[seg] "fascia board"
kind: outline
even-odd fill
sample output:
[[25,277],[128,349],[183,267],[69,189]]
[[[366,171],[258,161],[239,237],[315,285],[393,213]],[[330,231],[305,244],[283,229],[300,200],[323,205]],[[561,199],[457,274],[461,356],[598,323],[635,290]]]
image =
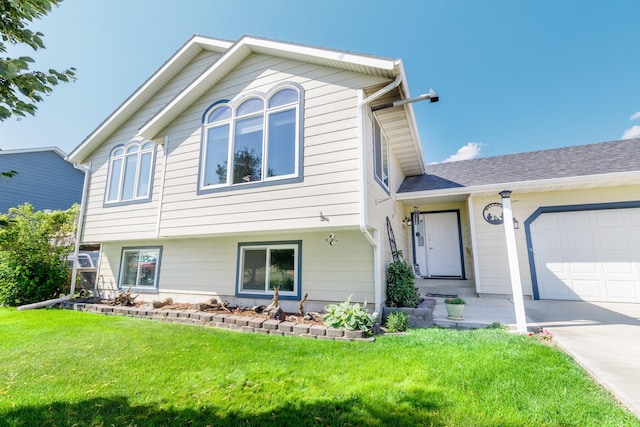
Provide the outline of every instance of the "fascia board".
[[397,200],[405,200],[429,197],[448,196],[468,194],[484,194],[492,192],[499,192],[506,189],[515,192],[529,188],[538,187],[548,187],[548,191],[562,190],[560,187],[568,185],[578,185],[592,183],[606,184],[622,180],[627,180],[631,183],[640,183],[640,169],[639,171],[621,172],[608,174],[590,175],[575,177],[509,182],[465,187],[461,187],[433,190],[418,191],[405,193],[396,193]]
[[[414,142],[414,147],[416,151],[416,155],[420,165],[421,170],[424,174],[426,167],[420,139],[412,104],[407,104],[404,106],[409,124],[409,129],[412,135],[412,138]],[[396,66],[401,77],[401,83],[400,87],[404,97],[410,97],[410,92],[402,61],[397,59]]]
[[306,46],[245,36],[234,45],[214,64],[172,100],[144,125],[140,129],[137,136],[153,139],[166,126],[183,112],[197,98],[202,95],[241,61],[252,53],[284,53],[298,55],[302,57],[314,57],[378,68],[388,71],[393,70],[396,65],[395,61]]
[[314,57],[332,61],[340,62],[381,69],[387,71],[393,71],[397,62],[390,59],[335,50],[304,45],[293,43],[283,42],[253,37],[247,36],[240,40],[251,47],[253,51],[259,52],[262,50],[272,50],[301,56]]

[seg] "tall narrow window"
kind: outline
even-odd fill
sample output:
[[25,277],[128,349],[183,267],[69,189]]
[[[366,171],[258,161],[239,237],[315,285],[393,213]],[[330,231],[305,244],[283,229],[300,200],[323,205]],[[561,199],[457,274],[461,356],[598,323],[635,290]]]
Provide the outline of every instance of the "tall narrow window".
[[223,101],[215,104],[203,117],[203,134],[200,188],[206,190],[224,187],[247,185],[251,183],[299,178],[302,174],[300,125],[301,109],[301,89],[296,85],[286,85],[276,88],[266,95],[254,94],[248,98],[243,98],[239,103]]
[[119,147],[112,151],[110,158],[106,199],[107,203],[138,201],[144,201],[150,199],[151,191],[152,173],[155,154],[155,143],[149,141],[147,142],[132,142],[124,146]]
[[375,117],[373,121],[374,156],[375,175],[378,181],[387,189],[389,188],[389,164],[388,141]]

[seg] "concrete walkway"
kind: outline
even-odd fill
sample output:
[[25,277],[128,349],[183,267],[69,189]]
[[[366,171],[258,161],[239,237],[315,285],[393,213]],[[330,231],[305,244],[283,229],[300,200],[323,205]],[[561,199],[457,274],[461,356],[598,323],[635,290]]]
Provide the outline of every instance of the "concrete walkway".
[[[580,301],[535,301],[527,300],[525,303],[528,331],[537,331],[541,327],[553,333],[556,344],[574,358],[594,379],[605,387],[625,406],[640,419],[640,304],[610,303],[592,303]],[[482,328],[498,322],[515,330],[515,314],[512,302],[508,299],[480,298],[464,295],[466,302],[464,320],[458,321],[448,320],[443,298],[436,298],[436,304],[433,315],[435,324],[439,326],[465,328]]]

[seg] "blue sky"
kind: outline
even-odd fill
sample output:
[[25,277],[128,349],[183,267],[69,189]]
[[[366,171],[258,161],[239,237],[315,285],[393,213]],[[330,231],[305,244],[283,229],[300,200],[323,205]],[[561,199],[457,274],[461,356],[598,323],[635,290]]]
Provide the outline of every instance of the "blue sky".
[[[234,41],[246,34],[403,60],[412,96],[434,89],[440,94],[440,103],[421,102],[413,104],[426,162],[442,162],[459,152],[459,158],[481,157],[621,139],[625,136],[640,136],[640,61],[637,56],[640,39],[640,2],[636,0],[566,0],[508,1],[504,0],[338,1],[309,2],[301,0],[90,0],[66,0],[48,16],[30,26],[45,34],[46,50],[33,54],[38,68],[77,67],[77,82],[60,86],[39,105],[36,117],[0,122],[0,149],[57,146],[69,153],[195,33]],[[25,50],[11,49],[8,54],[32,54]]]

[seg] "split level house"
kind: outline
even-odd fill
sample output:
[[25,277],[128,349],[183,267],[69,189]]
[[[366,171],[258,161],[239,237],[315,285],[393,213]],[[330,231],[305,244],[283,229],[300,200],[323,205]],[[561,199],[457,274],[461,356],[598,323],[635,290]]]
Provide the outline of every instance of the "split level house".
[[512,293],[499,192],[511,189],[523,293],[533,298],[620,300],[640,302],[640,141],[626,141],[426,166],[411,104],[391,105],[411,97],[401,61],[247,36],[233,42],[195,35],[70,154],[69,160],[86,168],[87,189],[82,210],[81,242],[101,244],[98,290],[103,297],[131,288],[147,300],[171,297],[176,301],[199,302],[213,297],[247,306],[269,303],[277,286],[282,307],[294,312],[305,295],[309,311],[348,299],[368,303],[378,314],[386,298],[386,268],[399,250],[421,277],[468,283],[478,294],[502,296]]

